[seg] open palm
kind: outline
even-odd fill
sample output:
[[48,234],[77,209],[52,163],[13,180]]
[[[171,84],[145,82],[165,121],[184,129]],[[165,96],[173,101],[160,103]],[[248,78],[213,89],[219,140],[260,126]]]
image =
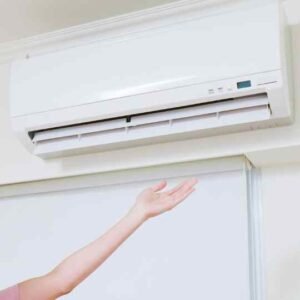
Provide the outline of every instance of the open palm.
[[189,196],[194,190],[194,187],[197,182],[197,179],[193,178],[184,181],[172,189],[165,191],[162,190],[167,186],[167,181],[162,181],[149,188],[148,188],[143,191],[138,195],[137,200],[135,207],[137,209],[142,213],[145,218],[150,218],[158,215],[170,210],[176,206]]

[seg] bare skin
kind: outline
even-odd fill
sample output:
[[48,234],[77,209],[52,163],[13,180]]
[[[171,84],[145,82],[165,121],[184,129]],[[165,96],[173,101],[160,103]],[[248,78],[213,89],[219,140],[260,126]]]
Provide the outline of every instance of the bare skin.
[[147,220],[172,209],[184,200],[194,191],[194,187],[197,182],[197,179],[190,179],[183,182],[171,190],[164,191],[167,181],[162,181],[155,185],[145,190],[138,195],[135,205],[131,209],[123,218],[106,233],[85,247],[72,254],[63,261],[53,270],[46,275],[25,281],[19,284],[20,296],[20,300],[53,300],[69,293],[100,266],[119,246]]

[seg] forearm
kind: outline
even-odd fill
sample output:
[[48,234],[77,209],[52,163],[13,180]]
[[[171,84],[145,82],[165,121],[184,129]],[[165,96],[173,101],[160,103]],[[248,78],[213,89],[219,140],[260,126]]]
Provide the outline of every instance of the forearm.
[[52,272],[58,279],[59,282],[64,282],[68,291],[70,291],[74,288],[94,271],[118,248],[138,227],[142,225],[145,220],[142,215],[132,209],[131,211],[106,233],[102,236],[87,246],[79,250],[67,258],[58,266]]

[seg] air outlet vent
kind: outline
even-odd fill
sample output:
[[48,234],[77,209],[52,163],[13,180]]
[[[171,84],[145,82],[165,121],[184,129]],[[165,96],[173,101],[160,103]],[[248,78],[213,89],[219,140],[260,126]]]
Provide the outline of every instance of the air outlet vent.
[[35,152],[40,155],[48,156],[52,153],[64,153],[76,149],[80,152],[86,148],[97,147],[108,147],[109,145],[140,141],[141,142],[151,138],[157,138],[168,137],[184,133],[194,133],[198,134],[205,130],[221,127],[267,120],[271,115],[267,94],[263,93],[244,97],[235,98],[214,102],[176,108],[160,111],[156,111],[130,116],[122,116],[114,119],[94,121],[95,122],[68,125],[68,126],[42,130],[29,133],[35,146]]

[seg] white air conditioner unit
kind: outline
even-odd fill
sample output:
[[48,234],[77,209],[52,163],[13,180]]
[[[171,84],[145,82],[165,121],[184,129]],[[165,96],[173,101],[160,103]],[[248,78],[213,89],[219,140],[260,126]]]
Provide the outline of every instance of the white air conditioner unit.
[[289,93],[287,37],[284,17],[280,2],[275,0],[233,1],[216,4],[212,1],[186,1],[103,22],[98,26],[101,33],[92,43],[44,54],[34,55],[13,63],[11,77],[11,112],[13,127],[23,144],[36,155],[43,157],[52,157],[160,142],[220,134],[243,130],[251,130],[288,124],[292,119],[291,97]]

